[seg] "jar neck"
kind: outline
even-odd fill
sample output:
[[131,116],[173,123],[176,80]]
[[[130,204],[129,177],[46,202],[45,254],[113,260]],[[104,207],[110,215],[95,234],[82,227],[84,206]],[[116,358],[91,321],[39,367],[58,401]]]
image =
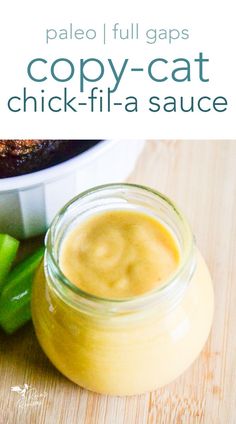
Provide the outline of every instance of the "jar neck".
[[[46,240],[45,269],[48,284],[55,293],[65,302],[74,308],[92,316],[111,317],[115,318],[120,317],[134,316],[145,311],[150,311],[154,308],[161,313],[166,313],[176,307],[184,296],[196,266],[195,248],[192,233],[186,220],[176,207],[169,199],[157,192],[142,186],[127,184],[112,184],[98,187],[81,194],[64,207],[55,218],[47,234]],[[113,209],[120,210],[135,210],[140,211],[156,218],[164,224],[172,233],[178,244],[180,252],[180,263],[175,273],[161,286],[146,294],[126,299],[105,299],[95,296],[83,291],[69,281],[63,274],[59,266],[60,249],[65,236],[83,220],[94,214]]]

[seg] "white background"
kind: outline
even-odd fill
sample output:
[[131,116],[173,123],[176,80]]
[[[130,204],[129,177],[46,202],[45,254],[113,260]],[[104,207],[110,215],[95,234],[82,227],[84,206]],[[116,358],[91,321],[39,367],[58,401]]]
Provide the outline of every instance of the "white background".
[[[0,72],[0,138],[157,138],[161,139],[198,138],[224,139],[236,137],[235,119],[236,115],[236,69],[235,50],[236,32],[234,20],[234,4],[230,1],[191,1],[187,0],[175,1],[137,1],[129,0],[116,2],[103,0],[97,1],[20,1],[3,2],[0,18],[1,61]],[[200,51],[211,60],[206,69],[210,79],[210,83],[199,83],[193,70],[193,81],[179,84],[170,81],[160,84],[150,80],[142,74],[127,73],[115,95],[122,100],[129,95],[135,95],[139,101],[139,113],[130,113],[119,111],[91,113],[89,110],[76,113],[28,112],[11,113],[7,108],[7,100],[14,95],[21,95],[25,85],[29,94],[36,95],[43,88],[48,95],[60,95],[63,86],[67,86],[71,95],[78,95],[79,87],[79,60],[95,56],[105,64],[105,76],[101,88],[110,84],[110,76],[106,58],[111,58],[118,67],[125,58],[129,58],[130,65],[147,67],[148,63],[157,57],[164,57],[171,60],[182,56],[190,60],[198,56]],[[131,22],[139,23],[141,33],[139,40],[120,41],[111,40],[104,47],[100,37],[92,41],[56,41],[46,44],[45,37],[46,28],[68,28],[70,22],[76,28],[95,28],[99,35],[104,22],[111,28],[117,21],[123,29],[130,27]],[[228,101],[228,111],[223,113],[212,112],[208,113],[167,113],[163,112],[153,113],[147,111],[147,99],[153,95],[161,97],[169,96],[200,97],[204,95],[213,97],[224,96]],[[50,63],[59,57],[66,57],[74,63],[77,75],[68,83],[57,83],[50,76],[46,83],[38,84],[33,82],[28,78],[26,70],[28,62],[35,57],[43,57]],[[189,29],[190,40],[173,42],[170,46],[167,42],[159,42],[149,45],[142,36],[148,28],[167,28]],[[87,95],[92,87],[100,83],[87,84]]]

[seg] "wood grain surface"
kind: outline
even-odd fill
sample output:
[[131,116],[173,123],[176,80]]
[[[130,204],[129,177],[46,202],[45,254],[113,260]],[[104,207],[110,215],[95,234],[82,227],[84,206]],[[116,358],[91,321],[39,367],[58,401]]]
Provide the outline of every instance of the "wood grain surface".
[[[149,185],[170,196],[187,215],[196,236],[198,245],[206,259],[213,278],[216,304],[213,328],[208,341],[201,355],[188,371],[172,384],[158,391],[139,396],[125,398],[102,396],[81,389],[62,376],[49,362],[39,347],[31,323],[10,338],[0,332],[0,424],[175,424],[236,424],[236,141],[152,141],[147,143],[135,169],[129,181]],[[21,388],[21,393],[12,391],[12,387]]]

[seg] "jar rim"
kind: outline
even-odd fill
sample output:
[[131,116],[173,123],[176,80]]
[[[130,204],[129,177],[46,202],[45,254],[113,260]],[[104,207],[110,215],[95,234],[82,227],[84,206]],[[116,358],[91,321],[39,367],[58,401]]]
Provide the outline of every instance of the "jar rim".
[[[74,294],[90,302],[97,303],[119,305],[129,305],[136,306],[141,302],[146,301],[151,298],[152,299],[157,296],[164,295],[171,290],[174,284],[180,277],[193,257],[194,245],[194,237],[192,233],[188,222],[184,215],[179,209],[174,202],[165,195],[158,191],[148,186],[130,183],[111,183],[93,187],[77,195],[64,205],[54,218],[47,232],[45,239],[45,244],[46,248],[45,253],[45,258],[49,258],[56,276],[62,284]],[[55,229],[64,215],[71,206],[75,203],[89,195],[97,192],[112,188],[115,189],[137,189],[153,195],[165,202],[172,210],[181,221],[182,226],[185,233],[185,245],[179,266],[163,284],[143,294],[120,299],[118,298],[112,298],[102,297],[86,292],[71,282],[64,274],[60,268],[57,258],[55,256],[53,247],[54,243],[53,237]]]

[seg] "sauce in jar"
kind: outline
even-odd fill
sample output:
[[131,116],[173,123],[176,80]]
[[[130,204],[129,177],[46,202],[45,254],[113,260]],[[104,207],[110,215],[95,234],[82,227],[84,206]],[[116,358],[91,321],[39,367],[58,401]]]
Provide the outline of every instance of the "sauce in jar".
[[45,260],[36,276],[33,289],[32,304],[33,321],[38,339],[47,356],[62,373],[77,384],[95,392],[116,395],[132,395],[152,390],[167,384],[180,375],[198,356],[209,334],[213,315],[213,293],[211,279],[205,263],[196,247],[187,221],[171,201],[159,193],[145,187],[126,184],[113,184],[93,189],[77,197],[60,212],[52,224],[47,236]]

